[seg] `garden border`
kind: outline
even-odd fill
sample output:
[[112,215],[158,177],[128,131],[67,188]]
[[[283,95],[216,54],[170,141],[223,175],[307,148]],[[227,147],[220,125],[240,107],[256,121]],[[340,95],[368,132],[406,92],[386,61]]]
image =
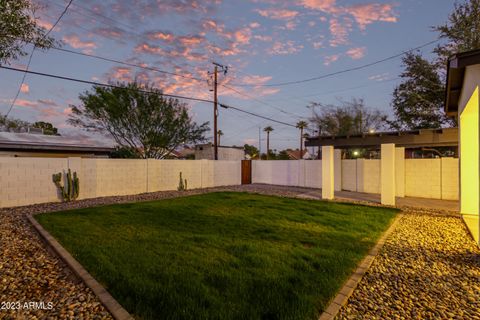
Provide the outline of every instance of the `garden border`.
[[369,252],[366,257],[362,260],[352,275],[344,284],[339,292],[319,317],[318,320],[333,320],[338,314],[341,308],[346,304],[363,277],[370,267],[376,257],[385,243],[387,239],[396,228],[399,222],[403,218],[403,213],[400,212],[386,231],[382,235],[373,248]]
[[91,289],[105,307],[116,320],[132,320],[134,319],[116,300],[98,281],[94,279],[82,265],[49,233],[35,220],[34,215],[36,214],[26,214],[27,218],[37,232],[48,246],[51,247],[54,251],[85,284]]

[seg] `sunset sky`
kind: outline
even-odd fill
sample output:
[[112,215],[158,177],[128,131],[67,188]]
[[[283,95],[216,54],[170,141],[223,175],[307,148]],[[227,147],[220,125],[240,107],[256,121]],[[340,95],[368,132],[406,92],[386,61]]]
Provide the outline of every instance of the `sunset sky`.
[[[229,66],[228,74],[220,77],[219,100],[224,103],[282,121],[294,124],[300,119],[309,117],[312,111],[305,107],[312,101],[324,103],[338,103],[338,99],[364,98],[367,106],[380,109],[391,115],[391,95],[402,69],[400,57],[371,67],[320,80],[285,86],[261,86],[316,77],[373,62],[424,44],[437,38],[431,27],[445,22],[453,7],[452,0],[406,0],[398,1],[354,0],[194,0],[132,1],[120,0],[109,1],[75,0],[51,35],[64,43],[63,48],[151,67],[183,75],[175,76],[112,63],[59,51],[53,49],[46,52],[36,50],[29,70],[101,82],[138,80],[148,81],[165,92],[207,99],[213,99],[207,81],[199,81],[191,78],[206,79],[214,61]],[[72,83],[28,74],[11,116],[30,121],[51,121],[64,135],[77,135],[81,130],[71,128],[65,121],[70,111],[69,104],[78,105],[78,94],[92,87],[85,84]],[[219,127],[224,133],[221,144],[228,145],[258,144],[258,128],[270,125],[275,129],[271,134],[271,149],[298,148],[298,130],[231,110],[220,109]],[[0,112],[6,113],[21,82],[22,74],[0,69]],[[34,0],[41,7],[36,14],[41,25],[48,29],[65,8],[67,0]],[[192,115],[197,122],[212,121],[212,104],[190,102]],[[24,68],[28,56],[12,63],[14,67]],[[428,58],[435,44],[421,49]]]

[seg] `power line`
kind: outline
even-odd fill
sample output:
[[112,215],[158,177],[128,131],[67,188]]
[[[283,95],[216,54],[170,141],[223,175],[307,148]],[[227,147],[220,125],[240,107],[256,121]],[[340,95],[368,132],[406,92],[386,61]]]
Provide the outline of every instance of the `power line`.
[[174,76],[182,77],[182,78],[194,80],[202,82],[208,80],[200,78],[191,76],[187,76],[182,74],[177,73],[163,70],[153,67],[146,66],[142,66],[138,64],[131,63],[114,59],[112,58],[104,57],[92,54],[85,53],[79,52],[72,50],[56,47],[52,49],[69,53],[98,59],[128,66],[135,67],[151,71],[153,71]]
[[301,116],[300,115],[289,112],[282,109],[264,101],[258,99],[252,96],[242,92],[224,84],[221,84],[222,86],[239,94],[246,97],[251,99],[257,102],[270,107],[285,114],[292,115],[298,118],[305,118]]
[[[50,49],[53,49],[59,51],[86,57],[93,58],[109,62],[115,63],[132,67],[140,68],[146,70],[153,71],[174,76],[181,77],[187,79],[195,80],[200,82],[207,81],[207,79],[198,78],[198,77],[189,76],[173,72],[168,71],[153,67],[148,66],[144,66],[137,64],[119,60],[112,58],[86,53],[76,51],[55,46]],[[34,43],[24,39],[12,36],[11,38],[16,38],[14,39],[20,40],[27,43]],[[7,35],[1,35],[4,36],[9,36]]]
[[296,125],[295,125],[288,123],[282,121],[276,120],[272,118],[260,115],[244,110],[226,104],[220,103],[219,102],[220,107],[222,107],[226,109],[231,109],[245,113],[261,118],[277,123],[282,124],[288,126],[295,127],[296,129]]
[[[10,67],[5,66],[1,65],[0,68],[3,69],[31,74],[58,79],[75,82],[105,87],[114,88],[124,89],[126,88],[117,85],[111,84],[107,84],[88,80],[84,80],[70,77],[62,76],[39,72],[28,70],[23,70],[18,68]],[[295,125],[280,121],[261,115],[251,112],[229,105],[219,103],[220,107],[234,110],[260,118],[265,119],[277,123],[282,124],[287,126],[296,127]],[[200,102],[213,103],[214,101],[206,99],[191,97],[184,96],[171,94],[166,94],[152,91],[144,90],[140,89],[139,91],[143,93],[160,95],[164,96],[178,99],[182,99]]]
[[[10,107],[5,116],[6,117],[8,117],[16,102],[21,91],[21,90],[26,78],[27,72],[30,66],[36,47],[35,43],[30,54],[28,62],[24,73],[19,87],[14,98]],[[69,2],[61,14],[57,19],[50,29],[48,30],[46,34],[42,36],[41,40],[45,39],[52,31],[57,25],[66,13],[71,4],[72,4],[73,0],[70,0]]]
[[440,41],[442,39],[437,39],[416,47],[412,49],[407,50],[395,55],[379,60],[366,64],[346,69],[340,71],[334,72],[319,76],[300,80],[284,82],[269,84],[231,84],[232,86],[243,87],[275,87],[291,85],[299,84],[318,80],[327,78],[341,74],[359,70],[373,66],[402,56],[408,53],[425,47]]

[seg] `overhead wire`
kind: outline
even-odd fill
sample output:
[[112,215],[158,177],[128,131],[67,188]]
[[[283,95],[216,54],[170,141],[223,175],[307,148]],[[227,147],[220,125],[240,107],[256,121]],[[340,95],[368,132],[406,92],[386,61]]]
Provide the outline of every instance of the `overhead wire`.
[[[33,71],[29,70],[24,70],[17,68],[0,65],[0,69],[4,69],[19,72],[25,72],[29,74],[59,79],[69,81],[105,87],[114,88],[125,89],[125,87],[120,86],[112,84],[108,84],[94,81],[86,80],[63,76],[40,72]],[[293,127],[295,127],[295,125],[268,117],[244,110],[240,108],[230,105],[219,103],[219,106],[226,109],[230,109],[264,119],[277,123]],[[200,102],[214,103],[214,101],[206,99],[179,95],[173,94],[168,94],[162,93],[146,90],[140,89],[139,91],[143,93],[151,94],[155,94],[178,99],[182,99]]]
[[414,48],[407,50],[401,52],[401,53],[390,56],[373,62],[350,68],[318,76],[310,78],[292,81],[281,82],[277,83],[267,84],[234,84],[230,83],[231,86],[242,87],[277,87],[291,85],[300,84],[304,83],[323,79],[338,75],[367,68],[390,60],[395,59],[413,51],[418,50],[425,47],[438,42],[442,39],[435,39],[437,40],[430,41]]
[[[24,74],[23,74],[21,82],[19,87],[6,114],[5,113],[5,117],[8,117],[14,106],[22,89],[24,83],[26,78],[27,72],[30,66],[34,53],[36,49],[36,45],[34,44],[28,60]],[[63,11],[49,30],[42,36],[41,40],[46,39],[63,17],[65,15],[73,1],[74,0],[70,0],[67,5],[64,9]]]

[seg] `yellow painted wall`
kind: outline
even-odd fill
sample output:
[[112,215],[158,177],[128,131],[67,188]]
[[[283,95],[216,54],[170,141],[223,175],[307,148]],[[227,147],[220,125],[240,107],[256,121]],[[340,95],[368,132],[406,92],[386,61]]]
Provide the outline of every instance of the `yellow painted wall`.
[[461,212],[465,213],[478,215],[479,209],[479,123],[479,113],[478,87],[477,87],[460,116],[460,148],[461,156],[460,160],[461,166]]

